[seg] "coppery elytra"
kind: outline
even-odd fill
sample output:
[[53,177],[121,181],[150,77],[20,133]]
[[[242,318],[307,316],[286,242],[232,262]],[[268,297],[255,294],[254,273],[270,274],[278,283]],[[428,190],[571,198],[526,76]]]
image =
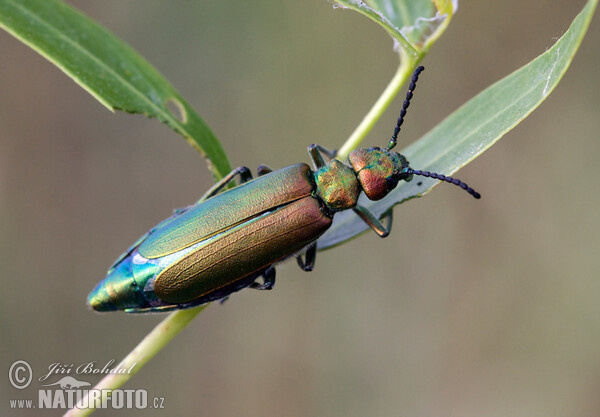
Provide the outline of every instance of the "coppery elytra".
[[[109,270],[107,276],[89,295],[88,302],[95,311],[157,312],[188,308],[226,298],[232,293],[247,287],[263,290],[272,289],[275,282],[275,263],[295,255],[301,268],[307,271],[312,270],[316,259],[317,240],[330,226],[336,212],[351,209],[381,237],[388,236],[391,226],[391,211],[387,216],[387,227],[366,208],[356,204],[361,191],[371,200],[383,199],[401,180],[409,181],[416,175],[442,180],[459,186],[477,199],[481,196],[461,180],[435,173],[412,169],[404,156],[393,151],[422,67],[418,67],[414,73],[393,134],[387,148],[356,149],[348,157],[349,166],[335,159],[335,153],[317,145],[307,147],[315,170],[302,163],[274,171],[261,165],[255,180],[247,167],[237,168],[208,190],[196,204],[176,211],[173,215],[152,229],[119,257]],[[229,190],[225,187],[239,177],[239,185]]]

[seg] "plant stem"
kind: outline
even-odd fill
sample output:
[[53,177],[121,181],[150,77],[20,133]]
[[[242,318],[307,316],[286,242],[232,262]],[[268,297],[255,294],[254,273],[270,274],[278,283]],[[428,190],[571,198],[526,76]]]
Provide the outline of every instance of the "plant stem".
[[337,158],[342,159],[346,157],[351,151],[357,147],[371,130],[398,93],[401,87],[407,80],[411,73],[412,69],[416,64],[416,61],[405,58],[400,60],[400,64],[395,74],[381,95],[351,135],[337,152]]
[[[203,310],[209,305],[206,304],[199,307],[185,310],[180,310],[170,314],[153,329],[120,363],[116,368],[123,369],[130,369],[130,373],[107,374],[92,390],[101,390],[102,394],[98,400],[89,404],[90,401],[89,394],[78,403],[75,408],[68,411],[64,416],[67,417],[76,417],[88,416],[110,396],[112,390],[116,389],[125,383],[134,375],[152,358],[164,347]],[[86,408],[78,408],[84,406]]]

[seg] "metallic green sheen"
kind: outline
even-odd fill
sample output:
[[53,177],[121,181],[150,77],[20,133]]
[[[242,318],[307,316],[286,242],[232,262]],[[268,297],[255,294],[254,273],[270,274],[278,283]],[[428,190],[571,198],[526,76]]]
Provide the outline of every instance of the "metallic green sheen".
[[265,269],[270,265],[294,254],[315,240],[331,226],[332,218],[321,211],[321,204],[315,197],[307,196],[277,209],[262,216],[256,217],[227,230],[214,239],[210,239],[186,256],[160,273],[154,284],[154,291],[159,298],[167,302],[178,304],[189,302],[213,291]]
[[121,310],[135,306],[146,301],[141,292],[137,282],[132,274],[131,263],[129,259],[110,269],[107,277],[97,285],[88,298],[88,302],[91,307],[98,311],[106,311]]
[[139,253],[149,259],[158,258],[173,253],[228,230],[268,211],[310,195],[313,190],[314,182],[311,169],[307,164],[300,163],[257,178],[214,196],[188,210],[152,231],[139,247]]
[[333,160],[326,165],[315,172],[315,180],[317,188],[317,194],[323,201],[329,210],[334,212],[349,209],[356,206],[360,190],[360,186],[354,171],[349,167],[337,160]]

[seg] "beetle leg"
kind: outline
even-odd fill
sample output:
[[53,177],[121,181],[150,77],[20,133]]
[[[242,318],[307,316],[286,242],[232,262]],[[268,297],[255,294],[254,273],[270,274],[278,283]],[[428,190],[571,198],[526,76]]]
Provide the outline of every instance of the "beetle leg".
[[326,165],[325,161],[322,155],[327,156],[329,160],[335,158],[337,151],[333,149],[333,151],[316,144],[313,144],[308,147],[308,151],[311,158],[313,162],[315,169],[318,169]]
[[327,156],[330,160],[335,158],[337,154],[337,150],[331,150],[322,146],[317,144],[314,144],[310,146],[316,148],[317,148],[319,152]]
[[259,290],[270,290],[274,287],[276,276],[276,272],[275,267],[271,265],[262,273],[263,284],[260,284],[256,281],[251,284],[250,287],[251,288]]
[[240,177],[240,184],[248,181],[252,179],[252,175],[250,169],[244,166],[242,166],[235,169],[228,174],[215,184],[198,200],[197,204],[217,194],[238,176]]
[[302,270],[307,271],[312,271],[314,267],[316,258],[317,247],[316,243],[309,246],[308,247],[305,253],[305,261],[302,260],[302,255],[300,254],[296,257],[298,264]]
[[265,165],[261,164],[260,164],[257,169],[257,173],[259,177],[260,176],[264,175],[273,171],[273,170]]
[[389,234],[391,232],[393,221],[393,210],[390,210],[385,217],[387,224],[386,223],[386,228]]
[[392,210],[386,215],[387,221],[387,227],[375,216],[367,209],[362,206],[357,206],[352,209],[359,217],[381,237],[387,237],[391,231],[392,221]]

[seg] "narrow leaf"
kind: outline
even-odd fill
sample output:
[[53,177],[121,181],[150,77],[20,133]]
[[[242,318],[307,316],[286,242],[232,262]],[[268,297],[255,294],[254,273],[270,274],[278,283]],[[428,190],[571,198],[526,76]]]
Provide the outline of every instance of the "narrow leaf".
[[133,113],[140,113],[165,123],[183,137],[209,160],[209,167],[217,179],[230,172],[230,165],[221,145],[204,121],[159,72],[135,51],[103,27],[69,6],[57,0],[0,0],[0,26],[52,62],[111,111],[115,109]]
[[[568,68],[585,34],[598,0],[589,0],[580,14],[575,18],[567,32],[558,40],[554,46],[528,64],[494,84],[472,99],[443,121],[435,128],[403,151],[415,169],[427,170],[443,174],[450,175],[477,157],[518,124],[543,102],[558,83]],[[377,202],[362,199],[358,202],[380,217],[394,206],[411,198],[422,196],[432,189],[439,181],[419,177],[411,182],[402,184],[384,199]],[[354,213],[348,211],[336,215],[333,226],[319,241],[319,249],[325,249],[354,237],[368,228]]]

